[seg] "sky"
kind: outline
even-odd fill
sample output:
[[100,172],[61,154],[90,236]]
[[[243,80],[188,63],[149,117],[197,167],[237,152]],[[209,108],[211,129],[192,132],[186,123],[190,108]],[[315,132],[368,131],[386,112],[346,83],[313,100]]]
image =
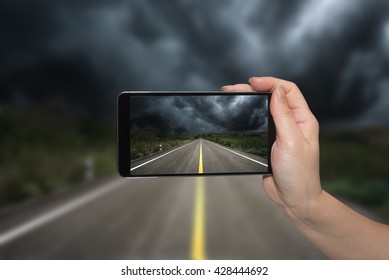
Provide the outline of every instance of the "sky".
[[275,76],[296,82],[302,91],[314,113],[322,123],[346,122],[373,125],[389,125],[389,0],[354,1],[318,0],[267,1],[263,0],[163,0],[159,1],[143,0],[78,1],[74,0],[37,0],[33,1],[3,0],[0,4],[0,107],[23,106],[46,104],[63,107],[80,114],[114,119],[117,94],[125,90],[218,90],[224,84],[246,83],[250,76]]
[[131,97],[130,104],[130,129],[152,129],[160,132],[175,133],[189,133],[193,134],[206,133],[222,133],[263,131],[267,130],[268,118],[268,96],[264,95],[260,96],[243,95],[229,96],[225,95],[219,96],[211,95],[213,96],[167,96]]

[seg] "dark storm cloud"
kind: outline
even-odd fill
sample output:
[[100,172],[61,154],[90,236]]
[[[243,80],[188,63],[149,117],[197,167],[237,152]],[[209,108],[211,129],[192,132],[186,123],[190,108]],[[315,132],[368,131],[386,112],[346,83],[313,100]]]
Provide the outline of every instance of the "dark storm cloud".
[[216,133],[227,132],[250,131],[258,131],[267,129],[267,96],[241,96],[195,96],[133,97],[131,103],[131,128],[136,129],[152,129],[157,131],[170,132],[193,133]]
[[240,131],[244,131],[257,130],[262,127],[268,120],[264,118],[267,116],[267,111],[264,107],[266,99],[249,96],[244,97],[242,96],[235,97],[227,96],[211,96],[213,97],[187,99],[185,96],[180,98],[188,103],[186,108],[192,108],[193,112],[192,119],[199,119],[212,124],[219,128],[219,130]]
[[0,104],[29,103],[57,100],[86,112],[101,112],[112,115],[113,107],[117,93],[124,90],[217,90],[221,85],[246,82],[248,77],[255,75],[273,75],[296,81],[303,91],[316,115],[322,120],[355,119],[359,121],[375,122],[385,120],[389,123],[388,113],[379,106],[380,102],[387,102],[389,53],[389,2],[384,0],[366,1],[359,0],[351,1],[322,0],[318,1],[268,1],[248,0],[243,2],[238,0],[192,1],[177,0],[161,1],[136,0],[132,1],[117,0],[109,1],[58,1],[40,0],[29,2],[19,1],[2,1],[0,5],[0,33],[2,37],[0,75]]
[[[47,103],[56,106],[67,107],[82,114],[106,115],[108,98],[107,94],[113,88],[114,82],[100,67],[96,67],[88,53],[81,46],[65,51],[60,48],[51,45],[57,38],[61,37],[64,24],[62,17],[63,13],[73,7],[84,8],[79,4],[71,6],[70,2],[38,1],[33,2],[17,1],[3,1],[0,5],[1,30],[2,42],[0,46],[1,63],[0,68],[0,103],[5,104],[14,104],[21,105],[41,103]],[[75,39],[70,36],[62,40],[71,41]],[[76,18],[79,12],[74,10]]]

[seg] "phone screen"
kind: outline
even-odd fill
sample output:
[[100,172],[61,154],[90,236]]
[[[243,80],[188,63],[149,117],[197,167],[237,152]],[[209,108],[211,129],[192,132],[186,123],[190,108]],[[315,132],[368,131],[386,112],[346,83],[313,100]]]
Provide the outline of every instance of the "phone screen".
[[143,92],[124,92],[119,98],[119,138],[124,137],[119,143],[119,172],[127,177],[191,175],[264,174],[272,173],[269,158],[270,147],[274,140],[274,127],[269,111],[270,93],[203,93],[188,92],[184,93],[162,92],[157,93]]

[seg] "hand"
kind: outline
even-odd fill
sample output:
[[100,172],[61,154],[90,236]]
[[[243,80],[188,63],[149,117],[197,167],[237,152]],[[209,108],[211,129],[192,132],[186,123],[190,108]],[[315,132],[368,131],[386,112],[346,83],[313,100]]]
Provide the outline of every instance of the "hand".
[[319,143],[318,138],[319,128],[317,120],[313,115],[299,89],[294,83],[270,77],[250,78],[250,84],[241,84],[223,87],[223,91],[269,91],[273,92],[270,104],[270,111],[274,120],[277,135],[272,147],[271,156],[273,175],[264,177],[264,189],[268,196],[290,217],[292,221],[303,234],[324,253],[331,258],[340,259],[389,259],[389,226],[375,222],[357,213],[326,192],[321,187],[319,173]]
[[240,84],[222,87],[223,91],[231,92],[238,91],[269,91],[273,92],[270,104],[270,111],[273,117],[276,128],[276,140],[272,146],[271,157],[273,176],[264,176],[264,189],[269,198],[288,213],[295,217],[303,215],[308,215],[310,205],[315,202],[322,192],[319,173],[319,144],[318,137],[319,127],[316,119],[310,110],[302,94],[298,88],[294,83],[271,77],[256,77],[249,80],[250,84]]

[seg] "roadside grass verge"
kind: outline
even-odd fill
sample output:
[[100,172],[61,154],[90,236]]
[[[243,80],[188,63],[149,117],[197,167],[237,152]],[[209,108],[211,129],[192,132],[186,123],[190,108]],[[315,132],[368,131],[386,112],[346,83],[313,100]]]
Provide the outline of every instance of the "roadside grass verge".
[[[2,111],[0,115],[0,125],[1,129],[0,138],[0,207],[9,204],[40,196],[61,189],[68,188],[86,180],[104,177],[116,173],[116,163],[115,124],[100,122],[93,120],[80,119],[74,116],[69,112],[41,107],[39,108],[15,108]],[[87,169],[91,170],[88,175]]]
[[174,147],[180,146],[194,140],[197,136],[181,134],[177,134],[157,133],[150,130],[145,129],[141,130],[131,130],[130,139],[130,149],[131,161],[157,152],[161,150],[167,150]]
[[213,142],[215,142],[228,147],[255,155],[262,156],[260,157],[268,158],[268,154],[267,133],[265,132],[259,132],[255,133],[246,133],[214,134],[207,134],[203,136],[203,138]]
[[321,175],[323,188],[334,195],[352,199],[377,210],[389,213],[389,166],[388,162],[389,148],[389,129],[383,128],[369,129],[366,128],[362,129],[347,130],[333,129],[324,129],[320,132],[321,162]]

